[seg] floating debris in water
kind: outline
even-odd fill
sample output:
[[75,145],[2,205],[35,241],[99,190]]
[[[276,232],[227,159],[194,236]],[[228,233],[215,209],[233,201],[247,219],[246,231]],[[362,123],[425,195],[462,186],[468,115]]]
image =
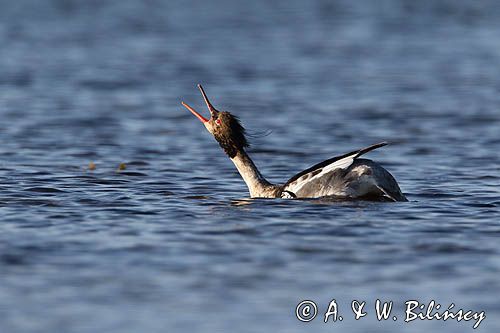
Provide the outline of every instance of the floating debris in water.
[[118,171],[125,170],[126,168],[126,164],[124,163],[120,163],[118,167]]
[[92,171],[96,169],[96,166],[94,162],[90,162],[88,165],[88,170],[91,170]]

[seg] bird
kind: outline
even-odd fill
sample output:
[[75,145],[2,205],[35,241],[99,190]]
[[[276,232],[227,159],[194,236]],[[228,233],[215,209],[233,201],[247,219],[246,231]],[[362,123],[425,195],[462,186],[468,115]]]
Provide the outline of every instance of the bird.
[[298,173],[282,184],[271,184],[260,172],[246,150],[249,146],[245,130],[238,117],[229,112],[217,110],[210,101],[202,86],[198,84],[199,89],[210,114],[210,118],[206,118],[185,102],[180,103],[203,123],[206,129],[215,139],[233,163],[246,184],[251,198],[284,198],[288,199],[319,198],[329,197],[344,200],[396,201],[408,201],[393,176],[379,164],[369,159],[359,158],[364,154],[387,145],[387,142],[382,142],[338,156],[333,157],[310,167]]

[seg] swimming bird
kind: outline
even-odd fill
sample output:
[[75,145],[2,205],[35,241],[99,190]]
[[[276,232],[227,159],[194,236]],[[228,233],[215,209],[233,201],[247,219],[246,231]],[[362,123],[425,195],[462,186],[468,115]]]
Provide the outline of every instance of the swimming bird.
[[251,198],[308,198],[331,197],[348,200],[353,199],[384,201],[407,201],[393,176],[379,164],[371,160],[360,158],[362,155],[388,144],[383,142],[339,156],[334,157],[317,164],[295,175],[283,184],[272,184],[263,177],[246,151],[249,144],[245,135],[245,130],[237,117],[226,111],[219,111],[210,102],[202,86],[199,83],[198,87],[210,113],[210,119],[205,118],[193,108],[184,102],[181,103],[202,122],[234,164],[247,185]]

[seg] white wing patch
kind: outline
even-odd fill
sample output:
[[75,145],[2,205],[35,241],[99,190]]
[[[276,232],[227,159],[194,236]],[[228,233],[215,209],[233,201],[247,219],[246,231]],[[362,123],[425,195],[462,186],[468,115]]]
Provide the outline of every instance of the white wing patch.
[[332,163],[322,168],[320,172],[316,172],[319,170],[314,170],[302,176],[293,182],[288,185],[285,189],[294,193],[296,193],[306,184],[314,180],[314,179],[318,179],[331,172],[337,169],[345,169],[349,167],[353,163],[355,158],[358,156],[359,152],[356,152]]
[[281,198],[284,199],[293,199],[297,197],[292,193],[293,192],[288,191],[283,191],[281,194]]

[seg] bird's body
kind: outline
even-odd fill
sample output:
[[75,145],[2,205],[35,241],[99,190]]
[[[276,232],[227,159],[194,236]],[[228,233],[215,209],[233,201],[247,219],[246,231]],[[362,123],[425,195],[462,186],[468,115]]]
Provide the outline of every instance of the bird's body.
[[273,184],[267,181],[259,171],[245,149],[248,145],[245,136],[245,131],[238,119],[228,112],[218,111],[212,106],[200,84],[200,89],[211,114],[211,119],[206,119],[185,103],[182,104],[199,118],[205,125],[207,129],[215,138],[235,165],[246,184],[252,198],[308,198],[331,197],[346,199],[360,199],[384,201],[407,201],[396,181],[390,173],[377,163],[371,160],[359,158],[363,154],[388,144],[384,142],[343,155],[331,158],[315,165],[295,175],[282,185]]

